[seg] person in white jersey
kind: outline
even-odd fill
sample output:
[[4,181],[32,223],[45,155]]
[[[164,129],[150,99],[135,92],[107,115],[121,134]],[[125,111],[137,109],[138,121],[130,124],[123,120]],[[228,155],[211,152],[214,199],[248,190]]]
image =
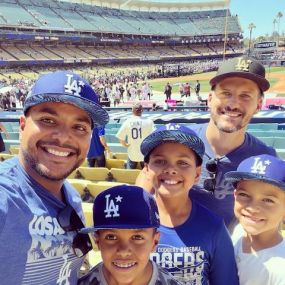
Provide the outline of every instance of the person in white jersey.
[[121,144],[127,148],[128,155],[127,168],[131,169],[135,169],[139,162],[143,169],[144,161],[143,163],[144,158],[140,150],[140,146],[143,139],[151,133],[154,129],[154,124],[152,120],[142,117],[143,109],[142,104],[138,102],[133,105],[132,110],[132,116],[125,121],[117,132],[116,136],[119,140]]

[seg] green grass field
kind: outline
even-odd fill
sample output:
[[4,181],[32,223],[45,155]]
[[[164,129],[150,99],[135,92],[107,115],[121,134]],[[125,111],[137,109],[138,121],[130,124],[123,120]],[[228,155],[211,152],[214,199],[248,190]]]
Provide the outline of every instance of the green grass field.
[[[179,83],[184,83],[189,82],[192,87],[194,88],[197,79],[199,79],[201,86],[201,92],[209,92],[210,90],[209,79],[202,79],[206,77],[211,78],[215,75],[215,72],[210,72],[208,73],[196,74],[192,76],[183,76],[174,78],[170,78],[158,79],[150,80],[149,82],[152,87],[154,91],[159,91],[163,92],[164,90],[165,85],[169,82],[172,84],[174,93],[178,92],[178,89]],[[269,81],[271,86],[274,86],[278,80],[277,78],[274,78],[274,73],[280,73],[285,72],[285,67],[270,67],[272,68],[267,68],[266,73],[267,71],[267,77]],[[276,96],[280,97],[284,97],[285,93],[281,93]],[[194,92],[194,89],[190,91]],[[198,78],[200,77],[201,79]]]

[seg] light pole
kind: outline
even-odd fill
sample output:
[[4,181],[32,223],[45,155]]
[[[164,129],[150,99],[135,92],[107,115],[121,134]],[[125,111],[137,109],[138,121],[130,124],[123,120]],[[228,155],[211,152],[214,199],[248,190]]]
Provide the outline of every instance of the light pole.
[[250,31],[249,41],[248,50],[248,56],[250,56],[251,43],[252,37],[252,30],[257,27],[253,24],[255,23],[250,23],[248,27],[248,28]]

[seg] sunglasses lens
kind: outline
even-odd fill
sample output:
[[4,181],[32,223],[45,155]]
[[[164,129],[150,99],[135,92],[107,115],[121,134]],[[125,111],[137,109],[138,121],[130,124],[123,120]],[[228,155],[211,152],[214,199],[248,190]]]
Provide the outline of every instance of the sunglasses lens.
[[214,192],[216,182],[214,178],[208,178],[204,180],[204,189],[211,192]]
[[73,208],[69,206],[67,206],[59,213],[57,219],[61,227],[66,231],[74,231],[80,229],[84,227],[84,225],[80,218]]
[[206,168],[208,172],[212,173],[216,173],[217,171],[217,164],[216,160],[212,159],[210,160],[206,163]]
[[92,244],[90,239],[88,235],[86,234],[80,234],[80,233],[76,235],[73,241],[73,245],[74,253],[77,255],[75,256],[81,257],[87,254],[92,248]]

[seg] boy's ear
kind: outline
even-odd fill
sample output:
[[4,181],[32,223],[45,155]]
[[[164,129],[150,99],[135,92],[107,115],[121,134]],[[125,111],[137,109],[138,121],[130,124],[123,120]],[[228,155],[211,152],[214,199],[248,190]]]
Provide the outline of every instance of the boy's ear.
[[200,166],[195,168],[197,169],[196,170],[195,183],[198,183],[201,175],[202,167]]
[[156,248],[157,244],[158,245],[160,237],[160,232],[156,231],[155,235],[154,233],[153,246],[151,252],[154,252]]
[[100,251],[100,249],[99,236],[97,232],[95,232],[94,235],[94,239],[97,246]]

